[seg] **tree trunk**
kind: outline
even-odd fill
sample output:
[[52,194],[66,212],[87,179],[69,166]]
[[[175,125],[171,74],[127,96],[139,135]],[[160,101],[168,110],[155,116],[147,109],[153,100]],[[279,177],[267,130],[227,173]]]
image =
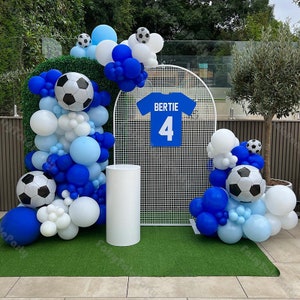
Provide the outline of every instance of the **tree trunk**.
[[271,148],[272,128],[272,122],[273,116],[266,116],[268,117],[264,117],[264,121],[265,127],[263,148],[264,150],[264,157],[265,163],[263,173],[265,181],[266,179],[266,184],[269,185],[271,184]]

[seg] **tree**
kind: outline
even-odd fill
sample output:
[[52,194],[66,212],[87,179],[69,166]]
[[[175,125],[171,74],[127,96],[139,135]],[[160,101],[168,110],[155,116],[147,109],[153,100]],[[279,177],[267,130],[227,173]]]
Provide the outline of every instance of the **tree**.
[[248,43],[243,47],[235,46],[233,50],[233,63],[231,75],[232,84],[231,99],[234,103],[245,104],[246,102],[250,114],[263,116],[264,122],[264,136],[263,145],[265,162],[264,171],[264,177],[269,185],[271,182],[271,166],[270,168],[271,155],[272,120],[276,116],[279,118],[286,117],[291,113],[295,112],[299,109],[300,79],[300,52],[299,41],[295,43],[295,38],[290,32],[288,24],[282,24],[275,36],[270,27],[263,31],[261,42],[256,42],[252,41]]

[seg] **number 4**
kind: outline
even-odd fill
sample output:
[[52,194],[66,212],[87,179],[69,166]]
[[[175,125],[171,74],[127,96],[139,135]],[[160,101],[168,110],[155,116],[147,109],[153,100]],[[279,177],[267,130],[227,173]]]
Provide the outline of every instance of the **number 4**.
[[172,116],[168,116],[165,121],[161,127],[159,131],[159,134],[162,136],[167,136],[167,141],[172,141],[173,135],[174,135],[173,128],[173,118]]

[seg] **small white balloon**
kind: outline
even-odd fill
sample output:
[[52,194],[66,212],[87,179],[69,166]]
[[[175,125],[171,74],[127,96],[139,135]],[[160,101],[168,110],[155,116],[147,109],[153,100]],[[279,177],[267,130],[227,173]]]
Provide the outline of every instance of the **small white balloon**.
[[58,232],[59,237],[65,240],[70,240],[76,237],[79,231],[79,227],[71,222],[68,227],[67,227],[64,229],[59,229]]
[[157,53],[162,50],[164,44],[164,40],[163,40],[162,36],[157,33],[151,33],[150,36],[150,38],[147,44],[148,44],[149,48],[155,53]]
[[58,229],[63,229],[67,228],[70,224],[71,223],[71,219],[69,215],[65,213],[64,214],[58,217],[56,221],[57,230]]
[[57,218],[57,216],[56,212],[51,212],[48,216],[48,220],[54,222],[56,222]]
[[41,224],[40,229],[41,234],[46,237],[50,237],[55,235],[57,232],[57,228],[55,223],[50,221],[45,221],[45,222]]
[[139,43],[132,48],[132,57],[135,58],[142,63],[146,62],[149,58],[151,55],[151,51],[147,44]]
[[267,209],[273,214],[275,215],[282,216],[286,215],[294,209],[296,205],[296,201],[297,201],[295,193],[289,187],[282,185],[276,185],[271,187],[266,191],[264,200],[266,204]]
[[270,213],[266,213],[265,216],[265,217],[269,222],[271,226],[271,236],[273,236],[279,233],[281,229],[281,222],[279,217],[274,215]]
[[48,220],[48,213],[47,208],[48,207],[44,206],[40,208],[39,208],[37,212],[37,217],[38,221],[42,223]]
[[127,41],[128,46],[132,49],[135,45],[139,44],[138,40],[136,38],[136,34],[132,34],[132,36],[131,34]]
[[296,227],[298,223],[298,216],[296,212],[294,211],[292,211],[286,215],[282,216],[279,217],[280,221],[281,221],[281,225],[283,229],[288,230],[292,229]]
[[60,216],[60,210],[58,209],[62,208],[64,210],[62,211],[67,213],[68,211],[68,207],[64,204],[64,200],[62,199],[55,199],[51,204],[55,206],[56,208],[57,206],[57,211]]

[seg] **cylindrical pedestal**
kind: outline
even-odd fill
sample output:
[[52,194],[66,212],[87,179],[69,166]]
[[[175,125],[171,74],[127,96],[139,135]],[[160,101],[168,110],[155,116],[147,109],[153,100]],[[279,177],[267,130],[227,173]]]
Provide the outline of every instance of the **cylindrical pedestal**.
[[115,165],[110,165],[106,167],[106,241],[110,244],[116,246],[128,246],[136,244],[140,241],[140,166],[127,164],[117,164]]

